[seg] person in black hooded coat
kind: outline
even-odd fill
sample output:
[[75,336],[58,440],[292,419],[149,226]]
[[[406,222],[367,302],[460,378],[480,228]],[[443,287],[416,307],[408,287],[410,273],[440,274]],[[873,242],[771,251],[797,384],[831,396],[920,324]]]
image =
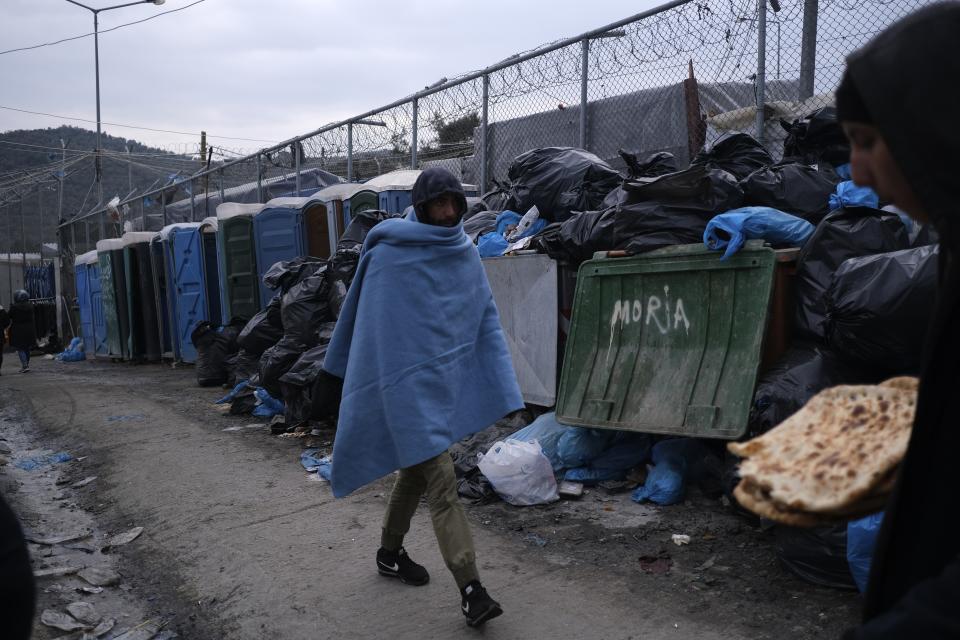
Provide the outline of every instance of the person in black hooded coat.
[[3,357],[3,352],[6,339],[6,329],[9,327],[10,323],[9,315],[6,309],[0,304],[0,369],[2,369]]
[[939,639],[960,638],[960,500],[956,472],[960,443],[960,403],[955,399],[960,388],[960,176],[960,129],[955,122],[960,111],[960,2],[948,2],[927,7],[898,22],[849,57],[846,73],[837,92],[838,115],[851,142],[851,167],[855,183],[870,186],[919,221],[932,223],[940,236],[940,264],[937,309],[928,331],[914,427],[895,489],[887,508],[873,559],[862,625],[846,634],[852,640],[907,638]]

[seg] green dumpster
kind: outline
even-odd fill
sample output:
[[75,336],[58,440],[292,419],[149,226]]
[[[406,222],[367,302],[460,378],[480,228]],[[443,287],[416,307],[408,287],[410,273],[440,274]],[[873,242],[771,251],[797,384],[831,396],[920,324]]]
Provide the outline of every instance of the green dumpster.
[[745,433],[764,341],[776,260],[774,251],[759,241],[750,241],[744,249],[726,261],[700,244],[676,246],[629,258],[597,257],[580,265],[572,321],[563,364],[556,414],[561,423],[632,431],[736,440]]
[[224,306],[223,315],[225,319],[240,317],[251,319],[259,310],[259,290],[253,231],[253,216],[264,208],[265,204],[249,204],[225,203],[217,207],[218,227],[217,231],[218,253],[222,269],[221,284],[223,292],[222,301]]

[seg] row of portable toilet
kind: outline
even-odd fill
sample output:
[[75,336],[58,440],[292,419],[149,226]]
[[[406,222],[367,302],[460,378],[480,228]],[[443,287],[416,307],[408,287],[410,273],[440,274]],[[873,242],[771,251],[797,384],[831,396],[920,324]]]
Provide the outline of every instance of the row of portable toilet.
[[193,363],[197,356],[190,337],[199,322],[208,321],[217,326],[238,318],[249,319],[268,304],[274,293],[262,283],[262,276],[273,264],[305,255],[325,259],[335,253],[337,241],[355,214],[374,208],[400,214],[411,204],[410,189],[420,171],[397,171],[361,184],[346,183],[329,186],[308,197],[276,198],[265,204],[219,204],[216,216],[200,222],[171,224],[159,232],[133,232],[97,243],[97,250],[78,257],[75,264],[82,333],[88,353],[115,359],[152,362],[164,357]]

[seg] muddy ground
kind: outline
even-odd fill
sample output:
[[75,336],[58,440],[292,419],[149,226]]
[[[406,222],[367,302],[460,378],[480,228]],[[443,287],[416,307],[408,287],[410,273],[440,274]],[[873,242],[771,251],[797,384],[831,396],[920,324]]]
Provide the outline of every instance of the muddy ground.
[[[223,415],[211,404],[224,390],[197,388],[192,368],[88,362],[65,364],[39,359],[30,374],[18,375],[9,360],[0,379],[0,434],[11,450],[0,470],[0,490],[18,512],[29,535],[42,543],[57,536],[90,535],[62,544],[30,544],[36,571],[65,571],[88,566],[119,572],[119,582],[96,594],[77,590],[91,586],[74,574],[38,578],[39,602],[34,638],[81,637],[41,625],[38,612],[48,609],[63,612],[70,602],[88,601],[102,618],[116,624],[103,638],[120,637],[127,630],[159,630],[156,637],[200,639],[399,638],[703,638],[831,638],[856,621],[861,600],[857,594],[808,585],[777,563],[772,534],[734,513],[730,505],[692,490],[685,504],[667,507],[634,504],[627,495],[590,490],[579,500],[523,509],[504,504],[468,505],[483,581],[506,612],[480,632],[464,627],[455,586],[439,556],[425,508],[416,516],[406,547],[432,574],[431,584],[416,589],[377,576],[373,560],[391,478],[386,478],[343,500],[333,500],[327,484],[309,479],[298,460],[307,439],[273,437],[261,419]],[[56,452],[68,452],[74,459],[26,471],[16,462]],[[105,554],[100,549],[110,537],[143,526],[140,537]],[[690,545],[673,545],[672,534],[690,535]],[[319,435],[308,443],[322,446],[330,438]]]

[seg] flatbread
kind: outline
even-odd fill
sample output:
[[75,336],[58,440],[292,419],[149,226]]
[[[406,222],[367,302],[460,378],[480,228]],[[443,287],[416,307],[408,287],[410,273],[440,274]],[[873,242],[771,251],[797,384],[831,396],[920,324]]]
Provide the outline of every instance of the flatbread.
[[902,376],[889,379],[881,383],[879,386],[899,389],[909,391],[917,392],[919,387],[919,379],[911,376]]
[[813,513],[786,509],[770,500],[763,490],[745,479],[734,490],[734,496],[740,505],[761,517],[794,527],[810,527],[835,524],[858,519],[885,509],[890,496],[889,493],[868,496],[856,504],[844,510],[828,513]]
[[819,513],[826,515],[847,513],[864,498],[875,497],[874,490],[889,479],[891,473],[903,458],[908,443],[915,410],[916,391],[890,386],[840,386],[825,390],[810,400],[805,407],[769,432],[745,443],[731,443],[728,447],[733,453],[746,458],[740,465],[740,476],[761,491],[762,498],[753,490],[754,502],[769,502],[781,511]]

